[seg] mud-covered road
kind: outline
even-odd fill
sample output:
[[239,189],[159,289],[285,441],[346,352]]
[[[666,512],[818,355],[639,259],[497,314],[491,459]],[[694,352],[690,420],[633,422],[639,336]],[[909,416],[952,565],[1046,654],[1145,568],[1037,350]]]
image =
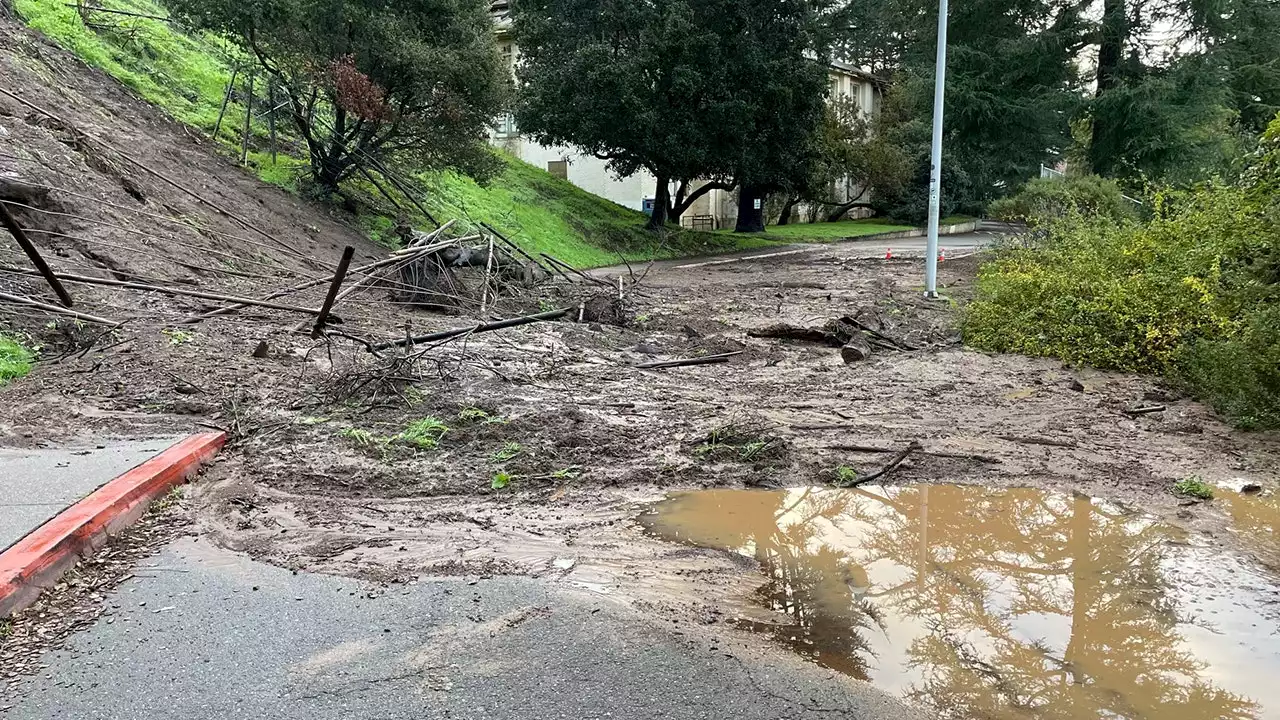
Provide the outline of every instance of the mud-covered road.
[[[627,325],[543,323],[472,338],[461,355],[435,362],[430,376],[403,397],[321,403],[302,395],[241,398],[236,416],[247,435],[194,491],[200,525],[219,543],[286,567],[390,582],[443,573],[517,573],[560,577],[625,602],[706,618],[757,582],[734,558],[645,539],[634,520],[640,509],[672,490],[714,487],[788,487],[822,485],[877,471],[914,440],[923,447],[881,480],[898,484],[929,482],[1035,487],[1087,493],[1232,542],[1221,511],[1209,504],[1190,504],[1168,492],[1174,481],[1194,473],[1210,483],[1273,482],[1277,457],[1274,437],[1233,431],[1204,407],[1147,378],[1072,368],[1052,360],[979,353],[961,347],[957,325],[977,264],[974,257],[942,263],[943,301],[921,298],[920,258],[872,259],[856,243],[742,262],[664,267],[651,271],[628,301],[635,312]],[[814,327],[847,314],[913,350],[873,349],[870,359],[846,365],[838,349],[814,343],[751,337],[747,333],[781,323]],[[645,370],[639,363],[738,351],[724,364]],[[406,443],[406,428],[425,417],[448,428],[433,448]],[[1161,404],[1165,411],[1132,417],[1126,409]]]

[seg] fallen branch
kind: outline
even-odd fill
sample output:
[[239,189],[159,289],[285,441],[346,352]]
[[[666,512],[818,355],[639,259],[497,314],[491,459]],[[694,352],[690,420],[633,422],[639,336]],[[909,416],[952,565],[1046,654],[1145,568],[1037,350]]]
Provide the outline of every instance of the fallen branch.
[[116,287],[180,296],[184,296],[235,303],[250,306],[316,315],[321,310],[221,294],[164,286],[77,275],[66,273],[55,273],[59,279],[69,282]]
[[[919,454],[935,457],[971,460],[988,464],[1003,464],[1001,459],[985,455],[964,453],[956,453],[940,451],[931,451],[919,450]],[[895,448],[879,446],[853,445],[827,445],[824,449],[846,452],[853,452],[886,454],[896,452]]]
[[1152,406],[1144,406],[1123,410],[1124,413],[1131,416],[1138,416],[1165,411],[1167,409],[1165,405],[1154,405]]
[[541,256],[554,265],[565,269],[590,282],[612,289],[612,284],[610,283],[588,275],[566,263],[555,258],[545,253],[540,253]]
[[481,226],[489,231],[501,241],[513,250],[528,260],[540,269],[547,270],[544,265],[492,226],[487,223],[482,222]]
[[[335,276],[330,275],[325,277],[311,280],[264,296],[261,300],[268,301],[332,282]],[[369,273],[387,266],[407,262],[416,258],[418,254],[389,257],[351,270],[350,274]],[[232,304],[184,319],[181,324],[194,324],[217,316],[229,314],[248,307],[246,304]],[[420,254],[431,252],[448,246],[453,241],[449,241],[415,249]],[[339,296],[339,300],[357,289],[353,287]],[[365,283],[371,279],[366,278],[356,285]]]
[[481,323],[474,326],[454,329],[382,343],[374,346],[374,349],[379,351],[395,347],[403,347],[408,345],[445,340],[468,334],[477,334],[537,322],[557,319],[571,312],[574,308],[562,308],[556,310],[489,323]]
[[638,369],[656,369],[698,365],[726,363],[731,357],[742,354],[746,351],[735,351],[726,353],[693,358],[665,361],[661,361],[638,364],[633,367]]
[[100,324],[117,326],[122,324],[121,322],[102,318],[42,302],[29,298],[0,292],[0,300],[13,303],[35,307],[51,313],[62,315],[89,322]]
[[1003,440],[1027,444],[1041,445],[1054,447],[1071,448],[1076,448],[1079,446],[1074,442],[1057,440],[1049,438],[1016,436],[1010,435],[1001,435],[997,437]]
[[893,457],[888,463],[877,471],[863,477],[859,477],[848,483],[836,483],[836,487],[851,488],[870,482],[886,475],[894,470],[900,465],[912,454],[923,450],[922,445],[917,441],[913,440]]
[[840,320],[854,325],[870,335],[892,345],[896,349],[908,351],[916,350],[917,348],[899,339],[887,335],[878,330],[874,329],[858,320],[854,317],[845,315]]

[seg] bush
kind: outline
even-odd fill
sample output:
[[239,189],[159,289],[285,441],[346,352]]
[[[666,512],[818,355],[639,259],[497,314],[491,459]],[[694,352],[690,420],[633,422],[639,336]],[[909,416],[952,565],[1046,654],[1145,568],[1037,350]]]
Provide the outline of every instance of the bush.
[[1062,179],[1034,179],[1022,186],[1015,194],[992,202],[987,211],[994,218],[1008,222],[1020,222],[1035,227],[1074,213],[1089,218],[1103,218],[1117,223],[1136,219],[1134,207],[1123,195],[1120,188],[1114,181],[1094,176],[1078,176]]
[[1079,205],[1069,204],[1060,216],[1046,215],[1034,244],[1005,247],[979,271],[977,298],[965,309],[965,341],[978,348],[1061,358],[1069,362],[1119,370],[1161,373],[1178,381],[1243,427],[1280,427],[1280,235],[1275,231],[1280,215],[1280,118],[1275,121],[1245,179],[1234,185],[1213,183],[1187,191],[1167,191],[1153,195],[1152,219],[1145,223],[1119,222],[1109,212],[1086,214]]
[[31,370],[32,355],[27,349],[14,340],[0,335],[0,386],[24,376]]

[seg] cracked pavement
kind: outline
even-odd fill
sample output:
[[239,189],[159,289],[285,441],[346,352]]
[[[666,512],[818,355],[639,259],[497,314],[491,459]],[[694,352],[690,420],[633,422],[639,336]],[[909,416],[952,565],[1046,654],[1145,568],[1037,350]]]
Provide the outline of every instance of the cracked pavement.
[[139,565],[134,576],[105,598],[108,613],[41,660],[49,667],[22,684],[0,717],[37,720],[292,719],[391,720],[429,718],[572,719],[613,718],[756,718],[772,720],[841,716],[850,718],[913,717],[898,701],[875,689],[723,628],[671,627],[601,595],[549,579],[518,577],[425,579],[409,585],[379,586],[339,577],[289,572],[213,546],[197,537],[183,537]]

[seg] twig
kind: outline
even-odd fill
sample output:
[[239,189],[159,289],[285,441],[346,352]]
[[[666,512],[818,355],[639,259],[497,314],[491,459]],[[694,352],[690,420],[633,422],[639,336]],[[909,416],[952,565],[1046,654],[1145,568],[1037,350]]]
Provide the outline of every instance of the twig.
[[878,330],[874,329],[851,316],[845,316],[841,319],[858,327],[867,333],[886,342],[891,344],[894,348],[907,351],[916,350],[917,348],[899,339],[886,335]]
[[21,248],[58,297],[62,305],[69,308],[73,306],[73,301],[71,297],[39,253],[22,228],[8,210],[4,202],[0,200],[0,220],[13,236]]
[[893,457],[888,463],[877,471],[863,477],[857,478],[850,482],[844,483],[836,483],[837,487],[850,488],[873,481],[893,471],[907,459],[910,455],[923,449],[918,441],[913,440]]
[[612,289],[611,283],[599,279],[588,275],[573,267],[545,253],[538,253],[544,258],[555,265],[563,268],[588,281]]
[[141,18],[159,20],[172,23],[176,21],[172,18],[156,15],[133,12],[89,5],[81,5],[74,3],[64,3],[65,7],[78,8],[83,8],[83,10],[94,12],[101,12]]
[[355,251],[354,247],[346,246],[337,268],[332,282],[315,320],[311,335],[313,339],[320,337],[333,306],[342,283],[346,276],[350,263]]
[[544,265],[492,226],[487,223],[481,222],[481,226],[493,233],[496,237],[516,252],[530,261],[536,266],[544,270],[548,269]]
[[382,343],[374,346],[375,350],[382,350],[427,342],[451,339],[458,336],[488,332],[546,320],[553,320],[568,314],[573,308],[562,308],[556,310],[489,323],[481,323],[474,326],[449,330]]
[[709,364],[727,363],[731,357],[742,354],[746,351],[734,351],[734,352],[684,359],[644,363],[633,366],[638,369],[656,369]]
[[1049,438],[1016,436],[1010,435],[1001,435],[997,437],[1003,440],[1027,444],[1031,444],[1067,448],[1076,448],[1079,446],[1074,442],[1057,440]]
[[488,243],[488,250],[485,269],[482,284],[482,295],[480,303],[480,315],[484,316],[488,302],[489,288],[494,256],[494,241],[491,236]]
[[[989,464],[1003,464],[1001,459],[985,455],[975,454],[919,450],[919,454],[936,457],[971,460]],[[858,445],[829,445],[823,447],[826,449],[844,452],[877,453],[886,454],[896,452],[895,448],[887,447]]]
[[1138,416],[1165,411],[1167,409],[1165,405],[1155,405],[1151,406],[1142,406],[1130,409],[1123,410],[1124,413],[1131,416]]
[[247,82],[247,95],[245,105],[245,116],[243,125],[242,138],[240,161],[241,166],[246,166],[251,128],[252,111],[254,95],[254,86],[255,74],[249,72]]
[[143,291],[158,292],[163,294],[184,296],[263,307],[265,308],[310,314],[318,314],[319,310],[315,309],[270,302],[255,299],[159,285],[139,283],[65,273],[55,273],[58,278],[68,282],[126,288]]
[[[335,276],[330,275],[325,277],[311,280],[267,295],[260,299],[266,301],[332,282]],[[416,258],[418,254],[413,254],[387,258],[350,270],[351,274],[362,273],[368,273],[377,269]],[[229,314],[249,306],[244,304],[234,304],[215,309],[211,311],[184,319],[182,324],[194,324],[213,317]],[[450,243],[443,243],[416,249],[418,253],[426,253],[446,246]]]
[[63,315],[90,322],[106,325],[119,326],[121,322],[98,317],[84,313],[45,303],[29,298],[0,292],[0,300],[35,307],[56,314]]

